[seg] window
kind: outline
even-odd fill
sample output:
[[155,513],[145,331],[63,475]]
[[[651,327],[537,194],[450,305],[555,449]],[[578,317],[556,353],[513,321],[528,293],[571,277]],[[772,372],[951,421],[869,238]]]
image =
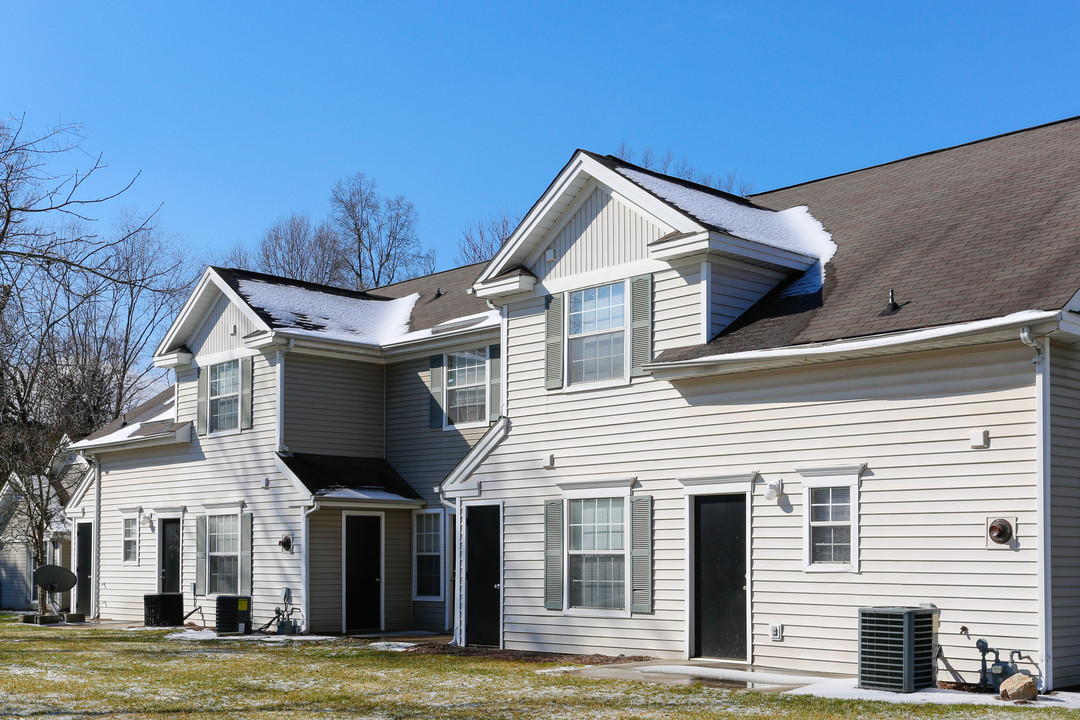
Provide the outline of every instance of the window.
[[123,563],[129,562],[134,563],[138,561],[138,517],[123,517]]
[[442,598],[442,592],[442,515],[440,511],[421,511],[414,514],[415,548],[415,559],[414,598]]
[[446,390],[446,425],[460,425],[486,422],[488,418],[487,399],[487,353],[486,348],[466,351],[449,353],[446,357],[447,365]]
[[866,468],[866,464],[795,469],[802,476],[804,528],[804,572],[859,572],[859,488],[862,474]]
[[208,516],[207,535],[208,584],[209,594],[234,594],[238,593],[239,563],[239,517],[233,513],[229,515],[212,515]]
[[625,580],[626,556],[624,498],[572,499],[568,501],[569,607],[578,608],[624,610],[626,601]]
[[838,563],[849,564],[851,559],[851,489],[847,487],[811,488],[810,525],[811,563]]
[[239,359],[209,366],[209,413],[209,432],[233,430],[239,428],[240,402],[240,366]]
[[568,310],[568,375],[570,384],[596,382],[625,377],[625,284],[621,282],[608,285],[570,292]]

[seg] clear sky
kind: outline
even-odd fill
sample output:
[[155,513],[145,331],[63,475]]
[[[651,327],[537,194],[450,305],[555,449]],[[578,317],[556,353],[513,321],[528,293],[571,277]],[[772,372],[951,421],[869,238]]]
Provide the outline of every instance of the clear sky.
[[0,0],[3,37],[0,114],[24,116],[31,131],[62,121],[81,121],[90,133],[83,147],[104,154],[110,188],[142,172],[123,204],[146,210],[163,203],[160,220],[169,231],[207,258],[241,240],[253,242],[274,219],[297,210],[325,217],[332,182],[359,170],[376,178],[385,193],[406,195],[418,208],[421,239],[439,250],[439,268],[452,267],[461,226],[491,211],[525,212],[578,147],[613,154],[620,143],[683,155],[702,170],[722,174],[732,170],[762,191],[1080,114],[1080,2],[725,2],[341,2],[39,2]]

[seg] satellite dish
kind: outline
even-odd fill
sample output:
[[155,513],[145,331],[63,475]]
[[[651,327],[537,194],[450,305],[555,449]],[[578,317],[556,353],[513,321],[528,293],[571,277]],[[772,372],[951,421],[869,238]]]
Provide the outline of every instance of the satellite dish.
[[58,565],[41,565],[33,571],[33,583],[49,592],[65,592],[73,588],[77,583],[77,576],[66,568]]

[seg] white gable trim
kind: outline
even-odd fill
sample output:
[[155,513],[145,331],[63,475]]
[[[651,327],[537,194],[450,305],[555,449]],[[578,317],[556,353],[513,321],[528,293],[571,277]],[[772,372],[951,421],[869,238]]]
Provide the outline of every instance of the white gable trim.
[[[591,191],[590,179],[599,182],[626,199],[628,203],[655,217],[659,222],[684,233],[700,232],[706,229],[685,213],[680,212],[620,174],[608,168],[579,150],[532,208],[477,280],[475,285],[482,285],[514,265],[523,264],[552,233],[553,229],[565,221],[564,215],[575,205],[574,201],[558,208],[559,202],[571,193],[576,201],[580,195]],[[554,219],[545,227],[543,223],[549,218]]]
[[[508,434],[510,430],[510,420],[502,415],[481,438],[450,473],[439,486],[439,492],[445,498],[458,497],[453,493],[457,489],[465,490],[467,488],[454,488],[455,485],[460,486],[465,485],[469,477],[500,443]],[[479,486],[477,484],[476,489],[478,493]]]
[[[161,367],[172,367],[171,363],[181,360],[176,353],[165,353],[179,342],[194,334],[205,320],[205,316],[196,314],[202,306],[202,301],[206,293],[215,289],[224,295],[232,303],[237,306],[245,317],[258,329],[268,332],[273,331],[238,294],[216,273],[212,267],[208,267],[186,301],[156,350],[154,356],[155,365]],[[201,312],[205,313],[210,307],[204,307]]]

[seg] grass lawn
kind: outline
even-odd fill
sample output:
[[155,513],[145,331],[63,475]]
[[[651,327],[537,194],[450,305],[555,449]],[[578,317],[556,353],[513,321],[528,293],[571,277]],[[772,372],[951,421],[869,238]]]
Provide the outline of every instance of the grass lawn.
[[699,686],[655,685],[536,673],[546,665],[526,662],[367,650],[359,640],[271,643],[231,640],[185,641],[165,639],[169,632],[50,628],[20,625],[10,616],[0,616],[0,717],[213,718],[509,718],[577,719],[582,718],[917,718],[1078,717],[1065,711],[1018,707],[912,706],[827,700]]

